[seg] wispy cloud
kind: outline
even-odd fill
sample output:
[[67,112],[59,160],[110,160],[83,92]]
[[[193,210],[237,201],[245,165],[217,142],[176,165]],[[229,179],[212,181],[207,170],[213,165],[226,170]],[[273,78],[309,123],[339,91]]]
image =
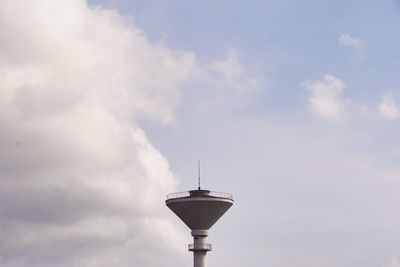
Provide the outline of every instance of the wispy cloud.
[[240,92],[252,91],[259,88],[262,83],[255,73],[249,70],[239,61],[238,52],[236,49],[230,49],[227,54],[225,58],[216,61],[211,64],[209,68],[214,77],[214,81],[222,83],[226,86],[234,89]]
[[386,119],[391,120],[399,119],[400,117],[400,109],[395,100],[390,94],[385,94],[387,95],[384,95],[382,100],[378,106],[378,110],[381,116]]
[[345,88],[345,83],[332,75],[327,74],[322,81],[317,81],[313,80],[307,81],[303,84],[306,90],[310,92],[308,100],[309,104],[309,109],[315,114],[322,118],[332,120],[343,120],[346,116],[346,110],[351,101],[342,98],[342,93]]
[[366,47],[366,45],[362,40],[352,36],[349,34],[342,34],[339,38],[338,43],[339,41],[339,45],[348,47],[352,47],[358,49],[362,49]]

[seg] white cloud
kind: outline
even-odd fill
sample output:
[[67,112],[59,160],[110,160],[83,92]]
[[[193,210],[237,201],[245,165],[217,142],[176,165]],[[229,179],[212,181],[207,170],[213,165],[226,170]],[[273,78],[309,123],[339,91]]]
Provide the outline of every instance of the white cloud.
[[391,120],[399,119],[400,117],[400,110],[396,102],[391,95],[388,94],[384,96],[381,102],[378,107],[378,110],[381,116],[386,119]]
[[[116,12],[97,8],[89,8],[84,0],[41,0],[32,2],[20,0],[3,0],[0,6],[0,109],[0,266],[159,266],[173,255],[181,255],[175,247],[181,236],[171,224],[162,203],[166,194],[174,190],[177,182],[170,170],[167,160],[154,148],[139,125],[139,119],[152,119],[167,123],[173,121],[175,108],[181,97],[180,86],[189,79],[196,65],[193,54],[173,51],[160,44],[150,42],[140,30],[126,23]],[[142,234],[151,232],[158,242],[150,242],[151,236]]]
[[262,84],[260,80],[255,73],[250,71],[243,66],[239,60],[238,55],[238,51],[235,49],[230,49],[227,54],[226,58],[216,61],[209,66],[212,75],[214,75],[213,82],[218,81],[227,87],[232,88],[240,92],[245,92],[252,91],[259,88]]
[[339,38],[339,45],[343,46],[352,47],[358,49],[362,49],[366,47],[365,43],[361,40],[352,36],[349,34],[342,34]]
[[[343,92],[346,87],[345,83],[332,75],[324,75],[324,80],[310,80],[303,83],[303,87],[310,92],[308,99],[310,111],[323,119],[334,120],[339,121],[354,117],[367,119],[369,118],[376,117],[376,113],[373,108],[367,107],[354,102],[351,99],[343,97]],[[381,118],[389,120],[395,120],[400,118],[400,109],[394,98],[389,94],[385,94],[378,106],[378,111]]]
[[175,266],[185,251],[178,248],[183,238],[176,228],[176,219],[163,205],[165,195],[175,190],[177,181],[171,172],[167,161],[152,145],[140,125],[141,120],[155,120],[165,123],[174,122],[174,111],[182,96],[182,87],[194,77],[214,85],[232,88],[238,91],[252,90],[260,86],[260,81],[238,61],[237,51],[231,50],[223,60],[197,65],[194,54],[172,50],[159,43],[150,42],[141,30],[130,24],[114,11],[89,6],[85,0],[40,0],[33,3],[20,0],[5,0],[0,3],[0,93],[0,202],[0,265],[5,267],[46,266],[56,267],[63,266]]
[[347,107],[351,104],[350,100],[343,99],[341,96],[342,93],[345,88],[345,83],[339,79],[329,74],[324,76],[324,79],[321,81],[308,81],[304,83],[305,89],[310,92],[308,100],[310,110],[322,118],[326,119],[335,120],[340,120],[346,118],[346,113]]

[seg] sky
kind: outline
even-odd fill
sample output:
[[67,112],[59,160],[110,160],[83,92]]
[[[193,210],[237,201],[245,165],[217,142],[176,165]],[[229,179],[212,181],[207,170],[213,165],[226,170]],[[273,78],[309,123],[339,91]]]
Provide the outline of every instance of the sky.
[[0,6],[0,266],[9,267],[121,267],[192,266],[192,256],[186,245],[192,242],[189,230],[164,204],[167,193],[194,189],[197,185],[197,161],[201,160],[202,188],[233,193],[235,204],[210,231],[209,241],[214,247],[208,255],[209,266],[344,267],[400,267],[400,215],[398,211],[400,180],[400,126],[400,50],[400,2],[395,0],[370,1],[352,0],[215,1],[105,0],[1,0]]

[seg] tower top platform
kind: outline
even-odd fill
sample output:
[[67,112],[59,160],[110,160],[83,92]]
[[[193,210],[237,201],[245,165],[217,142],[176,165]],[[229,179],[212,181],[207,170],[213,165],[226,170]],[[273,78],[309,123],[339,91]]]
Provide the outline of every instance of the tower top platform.
[[194,190],[179,192],[172,193],[167,195],[166,199],[168,200],[166,201],[173,199],[185,198],[204,197],[219,198],[228,199],[233,201],[233,195],[228,193],[215,191],[206,190],[200,189],[196,189],[198,190]]

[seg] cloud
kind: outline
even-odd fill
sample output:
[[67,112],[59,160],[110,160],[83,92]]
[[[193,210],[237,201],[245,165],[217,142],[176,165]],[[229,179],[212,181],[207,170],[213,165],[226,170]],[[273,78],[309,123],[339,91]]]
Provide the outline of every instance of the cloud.
[[314,113],[320,117],[325,119],[334,120],[343,120],[346,116],[346,111],[348,107],[351,103],[351,101],[342,98],[342,93],[345,88],[345,83],[340,80],[332,75],[327,74],[322,81],[317,81],[313,80],[307,81],[303,84],[306,90],[310,92],[308,100],[309,104],[309,109]]
[[230,50],[226,58],[209,63],[198,64],[193,53],[172,50],[161,43],[149,41],[144,33],[114,11],[88,5],[85,0],[41,0],[31,3],[20,0],[7,0],[0,3],[0,91],[0,221],[0,265],[5,267],[46,266],[56,267],[63,266],[174,266],[183,258],[180,246],[183,237],[176,227],[176,219],[163,205],[165,195],[175,190],[178,181],[174,176],[165,157],[153,146],[140,125],[145,119],[167,124],[174,123],[174,112],[183,95],[183,87],[193,79],[206,80],[209,85],[232,88],[237,91],[255,90],[261,84],[254,73],[246,69],[239,61],[236,50]]
[[239,60],[238,55],[238,51],[235,49],[230,49],[227,54],[226,58],[213,62],[209,67],[205,66],[205,69],[209,69],[210,74],[214,83],[216,82],[226,87],[232,88],[240,92],[247,92],[255,90],[261,87],[262,83],[255,73],[245,68]]
[[155,149],[140,126],[140,120],[150,119],[170,124],[174,119],[174,110],[182,95],[181,88],[191,76],[196,66],[194,54],[170,50],[161,44],[150,42],[141,30],[129,24],[114,11],[90,7],[82,0],[41,0],[33,2],[18,0],[4,0],[0,5],[0,114],[0,266],[161,266],[169,266],[171,255],[182,256],[176,246],[181,236],[170,222],[169,215],[162,204],[166,194],[175,190],[177,181],[171,172],[167,160]]
[[339,41],[339,45],[347,47],[352,47],[358,49],[362,49],[366,47],[365,43],[361,40],[352,36],[349,34],[342,34],[339,38],[338,43]]
[[[174,111],[182,95],[181,88],[198,68],[193,54],[174,51],[160,44],[150,42],[140,30],[128,24],[115,12],[97,8],[89,8],[83,0],[39,0],[35,1],[5,0],[0,3],[0,167],[0,266],[15,267],[166,266],[178,266],[183,252],[182,236],[176,228],[177,219],[162,206],[164,195],[174,190],[177,182],[170,170],[167,160],[154,147],[141,127],[141,121],[150,119],[166,123],[174,122]],[[205,123],[181,123],[185,127],[197,125],[188,141],[188,132],[178,127],[179,138],[170,133],[178,142],[187,141],[181,151],[173,146],[174,153],[198,151],[212,164],[208,172],[216,174],[218,182],[237,195],[235,207],[217,230],[236,235],[223,235],[218,249],[219,261],[231,261],[230,266],[239,266],[244,262],[258,263],[266,261],[276,266],[353,266],[360,262],[372,266],[400,247],[397,236],[400,219],[397,211],[399,179],[398,169],[392,173],[379,163],[396,160],[392,142],[388,151],[380,152],[386,156],[378,160],[380,146],[372,146],[369,138],[374,125],[356,130],[349,128],[342,132],[325,130],[304,121],[290,120],[281,115],[269,120],[263,115],[256,119],[232,114],[229,120],[215,120],[215,112],[202,106],[208,99],[199,105]],[[310,110],[323,118],[337,120],[347,117],[350,101],[342,98],[345,83],[331,75],[326,75],[323,80],[306,82],[305,86],[310,93]],[[231,85],[238,90],[252,88],[254,74],[245,69],[234,52],[225,58],[210,65],[206,72],[216,76],[223,86]],[[390,267],[399,266],[395,257]],[[206,126],[209,140],[203,139]],[[224,93],[219,106],[227,101]],[[355,148],[365,151],[356,153]]]
[[[346,86],[344,82],[330,74],[324,76],[323,80],[309,80],[302,83],[302,85],[310,94],[308,97],[309,108],[311,112],[315,114],[321,118],[329,120],[340,121],[355,117],[363,119],[376,118],[376,112],[374,108],[361,105],[348,98],[342,96]],[[388,120],[395,120],[400,118],[400,110],[394,98],[389,94],[385,94],[378,106],[378,111],[381,118]]]
[[392,120],[399,119],[400,117],[400,110],[396,102],[390,94],[388,94],[384,96],[381,102],[378,106],[378,110],[381,116],[385,119]]

